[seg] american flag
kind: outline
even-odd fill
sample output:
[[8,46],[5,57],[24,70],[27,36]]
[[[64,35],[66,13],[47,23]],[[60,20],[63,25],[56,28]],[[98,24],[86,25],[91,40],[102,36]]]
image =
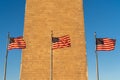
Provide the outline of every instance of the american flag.
[[8,50],[15,49],[25,49],[26,48],[26,44],[25,41],[24,41],[22,36],[14,38],[10,38],[10,41],[8,46]]
[[105,38],[96,38],[96,50],[99,51],[107,51],[114,50],[115,46],[116,39],[115,41],[115,39]]
[[52,37],[52,42],[53,46],[52,44],[52,49],[56,49],[60,48],[69,47],[71,46],[70,37],[67,35],[60,37]]

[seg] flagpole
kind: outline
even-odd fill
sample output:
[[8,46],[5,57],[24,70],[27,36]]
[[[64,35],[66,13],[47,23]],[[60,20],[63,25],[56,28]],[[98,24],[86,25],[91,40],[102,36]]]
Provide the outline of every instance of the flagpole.
[[6,55],[4,67],[4,80],[6,80],[6,77],[7,65],[8,53],[8,47],[10,38],[10,34],[8,32],[7,44],[6,51]]
[[[99,80],[99,74],[98,61],[98,54],[96,49],[96,45],[95,47],[95,51],[96,59],[96,77],[97,75],[96,80]],[[95,46],[96,44],[96,32],[94,33],[95,39]]]
[[51,46],[50,59],[50,80],[53,80],[53,54],[52,43],[53,31],[51,31]]

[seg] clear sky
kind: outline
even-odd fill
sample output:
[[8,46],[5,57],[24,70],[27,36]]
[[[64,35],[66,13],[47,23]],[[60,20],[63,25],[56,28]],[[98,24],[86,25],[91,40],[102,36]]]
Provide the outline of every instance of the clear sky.
[[[23,35],[24,18],[25,2],[25,0],[0,0],[0,80],[3,80],[4,70],[4,66],[5,58],[6,50],[7,36],[8,32],[10,32],[10,36],[13,37],[15,37]],[[21,59],[21,50],[16,49],[14,50],[10,50],[9,52],[8,59],[7,74],[7,80],[19,80],[20,65]]]
[[[100,80],[120,80],[120,75],[119,77],[120,71],[120,0],[83,0],[84,4],[83,6],[84,8],[84,14],[85,28],[86,42],[87,54],[88,72],[88,80],[96,80],[96,68],[95,51],[95,47],[94,32],[98,33],[97,34],[97,37],[102,38],[107,37],[116,39],[116,43],[115,50],[111,51],[100,51],[98,52],[99,56],[99,72]],[[0,80],[3,80],[4,70],[4,65],[6,49],[7,37],[7,33],[10,32],[11,37],[15,37],[23,35],[24,20],[25,8],[25,0],[0,0]],[[8,61],[7,72],[7,80],[19,80],[20,72],[21,52],[21,50],[16,49],[14,50],[9,51]]]
[[103,38],[105,37],[112,38],[116,39],[116,43],[115,50],[111,51],[100,51],[98,52],[99,60],[98,58],[99,70],[99,74],[100,80],[120,80],[120,0],[84,0],[84,15],[86,38],[87,57],[88,69],[88,79],[91,80],[96,80],[96,69],[95,46],[94,32],[96,32],[97,39],[98,38]]

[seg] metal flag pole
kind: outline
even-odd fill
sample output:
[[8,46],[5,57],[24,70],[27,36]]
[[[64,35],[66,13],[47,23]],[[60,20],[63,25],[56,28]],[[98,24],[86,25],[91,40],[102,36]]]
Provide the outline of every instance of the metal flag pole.
[[7,65],[8,53],[8,47],[10,39],[10,34],[8,32],[7,44],[6,51],[6,55],[4,67],[4,80],[6,80],[6,77]]
[[99,72],[98,68],[99,70],[98,65],[98,54],[96,48],[96,32],[94,33],[95,39],[95,49],[96,61],[96,77],[97,75],[96,80],[99,80]]
[[50,59],[50,80],[53,80],[53,52],[52,43],[53,31],[51,31],[51,46]]

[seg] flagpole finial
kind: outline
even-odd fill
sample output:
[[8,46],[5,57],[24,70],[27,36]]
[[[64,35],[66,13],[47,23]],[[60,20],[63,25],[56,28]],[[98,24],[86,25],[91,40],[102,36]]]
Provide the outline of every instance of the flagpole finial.
[[94,32],[94,35],[96,35],[96,32]]

